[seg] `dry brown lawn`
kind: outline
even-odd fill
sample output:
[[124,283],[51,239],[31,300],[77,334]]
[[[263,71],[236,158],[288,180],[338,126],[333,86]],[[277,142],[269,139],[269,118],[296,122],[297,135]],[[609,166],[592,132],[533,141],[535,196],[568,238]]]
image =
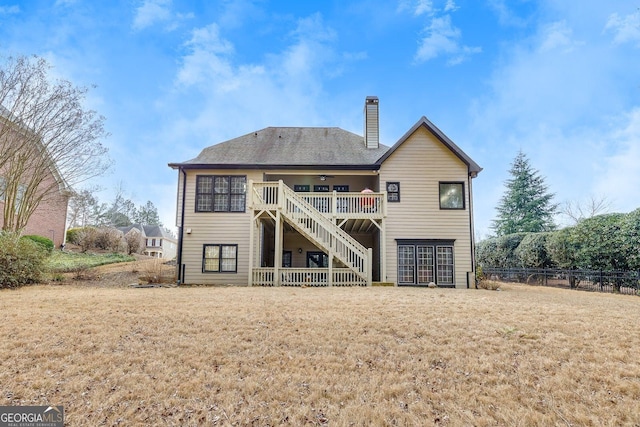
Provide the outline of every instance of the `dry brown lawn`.
[[64,404],[68,426],[330,425],[547,426],[640,426],[640,298],[508,284],[503,291],[388,288],[252,288],[202,287],[136,289],[121,287],[66,285],[35,286],[0,292],[0,405]]

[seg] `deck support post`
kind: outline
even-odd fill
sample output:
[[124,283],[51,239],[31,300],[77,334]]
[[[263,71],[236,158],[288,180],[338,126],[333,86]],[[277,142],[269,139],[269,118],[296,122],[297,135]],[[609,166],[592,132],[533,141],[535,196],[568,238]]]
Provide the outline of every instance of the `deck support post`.
[[274,276],[273,281],[274,286],[280,286],[280,275],[279,270],[282,265],[283,243],[283,232],[281,212],[279,208],[276,212],[275,231],[275,239],[274,262]]

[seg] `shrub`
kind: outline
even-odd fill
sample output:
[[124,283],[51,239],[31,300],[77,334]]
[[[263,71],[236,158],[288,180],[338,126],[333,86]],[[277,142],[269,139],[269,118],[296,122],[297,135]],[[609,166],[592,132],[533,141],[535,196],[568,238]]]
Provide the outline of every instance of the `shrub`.
[[550,233],[544,232],[539,233],[529,233],[525,235],[520,243],[517,247],[514,252],[515,257],[517,258],[520,266],[527,268],[546,268],[551,266],[551,260],[547,252],[547,247],[546,243]]
[[577,254],[577,263],[579,268],[598,270],[625,270],[628,266],[626,257],[623,248],[623,241],[621,232],[624,214],[613,213],[609,214],[600,215],[582,220],[574,228],[575,238],[580,244]]
[[85,252],[95,247],[95,243],[96,237],[98,233],[97,229],[93,227],[84,227],[79,230],[77,234],[75,243],[81,247],[82,252]]
[[476,248],[476,260],[478,265],[485,268],[492,267],[497,267],[498,261],[496,257],[497,251],[497,238],[488,238],[477,243]]
[[31,241],[41,245],[48,253],[52,252],[54,248],[54,244],[52,240],[48,238],[42,236],[36,235],[26,235],[21,238],[32,240]]
[[71,228],[67,230],[66,235],[66,242],[77,245],[80,245],[80,241],[82,232],[84,231],[84,227],[77,227],[75,228]]
[[143,247],[143,240],[142,233],[138,230],[136,228],[132,228],[124,237],[124,244],[126,248],[128,256],[134,253],[138,253]]
[[166,270],[162,259],[155,258],[151,261],[144,263],[142,269],[142,273],[140,277],[139,276],[140,281],[148,283],[171,283],[174,279],[171,273]]
[[578,263],[577,258],[577,253],[580,247],[580,245],[576,238],[575,232],[573,227],[568,227],[557,231],[551,232],[547,238],[546,243],[546,250],[553,266],[559,268],[566,268],[570,269],[577,268]]
[[30,239],[26,239],[20,238],[16,233],[0,233],[0,288],[13,288],[33,283],[37,283],[40,279],[43,273],[45,260],[48,254],[46,249],[40,244]]
[[119,252],[123,246],[122,237],[122,233],[118,230],[114,228],[102,228],[97,230],[95,238],[95,247],[98,249],[105,250],[113,252]]
[[621,224],[622,244],[622,249],[627,259],[628,267],[634,270],[640,270],[640,207],[626,215]]
[[492,290],[499,290],[502,284],[501,282],[490,280],[482,280],[478,283],[478,287],[479,289]]
[[520,266],[519,260],[515,253],[516,248],[518,247],[522,240],[528,233],[512,233],[514,234],[505,235],[497,238],[496,245],[496,252],[495,256],[497,264],[496,267],[505,268],[516,267]]

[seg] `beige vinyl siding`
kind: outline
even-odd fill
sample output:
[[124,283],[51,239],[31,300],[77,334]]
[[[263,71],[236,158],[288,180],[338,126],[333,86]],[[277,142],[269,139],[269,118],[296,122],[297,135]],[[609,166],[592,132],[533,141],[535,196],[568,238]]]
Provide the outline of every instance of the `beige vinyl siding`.
[[[185,222],[183,233],[183,252],[182,262],[185,266],[184,284],[222,284],[247,285],[249,257],[249,232],[251,214],[248,207],[244,213],[195,212],[195,184],[197,175],[247,175],[247,185],[249,180],[262,180],[262,172],[242,170],[187,170],[187,176],[186,197],[184,214]],[[238,245],[237,273],[202,273],[203,248],[204,244],[221,244]]]
[[182,171],[178,169],[178,182],[177,191],[176,214],[176,224],[175,222],[176,227],[180,227],[181,225],[182,211],[181,206],[182,208],[182,197],[183,183],[184,177]]
[[[397,282],[397,246],[396,239],[454,239],[455,285],[460,288],[467,288],[467,273],[472,271],[469,190],[468,169],[466,165],[424,127],[419,127],[382,165],[380,172],[380,185],[384,189],[387,181],[400,181],[400,203],[388,203],[386,223],[386,243],[387,281]],[[441,210],[439,206],[439,184],[443,181],[455,181],[464,183],[465,195],[465,210]]]

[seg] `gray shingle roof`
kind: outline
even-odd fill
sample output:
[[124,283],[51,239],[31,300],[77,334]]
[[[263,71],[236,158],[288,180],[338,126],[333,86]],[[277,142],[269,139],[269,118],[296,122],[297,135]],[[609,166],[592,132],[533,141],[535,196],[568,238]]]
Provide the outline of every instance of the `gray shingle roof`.
[[152,238],[163,238],[173,240],[176,238],[166,232],[163,227],[156,225],[142,225],[137,223],[129,226],[117,227],[115,228],[120,231],[125,235],[133,229],[137,229],[138,231],[142,232],[143,237]]
[[169,167],[202,168],[250,168],[271,169],[299,167],[305,167],[309,169],[320,168],[377,168],[422,125],[427,129],[468,166],[473,177],[483,169],[476,163],[427,118],[423,116],[416,124],[391,147],[380,144],[378,149],[366,149],[363,137],[336,127],[323,128],[307,127],[270,127],[205,148],[197,157],[182,163],[170,163]]
[[343,166],[372,165],[388,150],[387,146],[382,145],[377,149],[366,149],[363,137],[336,127],[323,128],[307,127],[269,127],[258,131],[205,148],[196,158],[180,164],[170,164],[170,166],[209,165],[234,165],[271,167],[284,166]]

